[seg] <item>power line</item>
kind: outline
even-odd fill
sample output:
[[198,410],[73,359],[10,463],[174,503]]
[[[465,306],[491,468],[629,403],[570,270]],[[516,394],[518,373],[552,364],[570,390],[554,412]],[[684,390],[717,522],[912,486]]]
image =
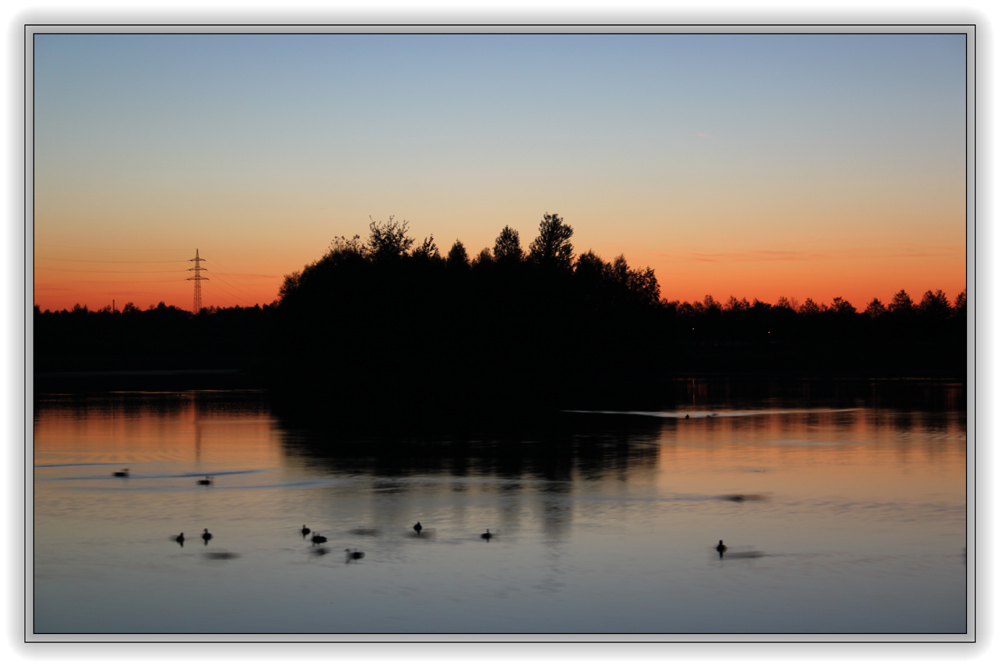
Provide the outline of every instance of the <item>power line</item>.
[[216,287],[238,301],[248,305],[253,303],[255,304],[260,302],[256,301],[239,296],[220,286],[219,283],[216,283]]
[[[212,274],[220,281],[228,285],[232,288],[243,293],[247,298],[248,302],[253,300],[252,296],[241,288],[220,277],[219,273],[216,272]],[[227,268],[225,267],[221,267],[221,264],[219,268]]]

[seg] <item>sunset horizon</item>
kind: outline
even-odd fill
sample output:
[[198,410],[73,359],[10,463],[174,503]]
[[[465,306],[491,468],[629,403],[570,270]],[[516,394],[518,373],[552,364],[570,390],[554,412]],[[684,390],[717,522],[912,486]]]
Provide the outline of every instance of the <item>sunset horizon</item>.
[[[845,275],[840,287],[817,285],[815,289],[798,288],[791,278],[807,262],[822,261],[831,257],[792,251],[751,251],[726,255],[722,253],[679,253],[675,264],[641,264],[625,253],[602,253],[593,251],[604,260],[610,261],[621,255],[633,266],[652,268],[660,284],[662,301],[696,304],[710,297],[723,305],[731,298],[774,305],[781,297],[798,306],[810,299],[816,303],[828,305],[835,298],[842,298],[862,312],[874,298],[887,305],[899,291],[905,291],[917,304],[926,292],[942,290],[952,304],[959,294],[967,291],[966,283],[956,281],[935,283],[927,279],[913,279],[901,282],[888,275],[872,290],[868,284],[860,285],[857,277]],[[279,274],[262,275],[212,270],[213,262],[201,248],[192,249],[187,260],[109,260],[60,258],[68,267],[62,273],[97,273],[99,278],[75,279],[72,285],[36,287],[35,305],[44,311],[72,310],[76,305],[95,310],[110,307],[120,311],[127,303],[142,310],[161,304],[192,312],[194,286],[190,280],[195,252],[202,253],[205,281],[202,285],[203,308],[223,308],[265,306],[279,301],[279,291],[284,277],[323,257],[326,247],[316,252],[314,257]],[[710,275],[713,270],[723,266],[731,276],[744,268],[749,274],[755,266],[787,265],[788,269],[767,281],[758,273],[753,274],[754,282],[763,286],[758,292],[726,288],[718,278]],[[162,283],[157,288],[129,287],[132,281],[118,277],[121,272],[144,274],[135,284]],[[72,268],[92,264],[121,265],[125,268],[101,270]],[[941,256],[929,248],[924,254],[917,250],[910,257]],[[160,267],[146,271],[129,268],[152,263]],[[435,237],[442,255],[452,246],[449,242],[446,247]],[[671,285],[669,276],[686,286],[683,290]],[[112,286],[85,288],[92,281]],[[532,235],[520,229],[522,238],[532,239]],[[472,255],[479,251],[463,241]],[[51,270],[50,275],[58,275],[60,270]],[[699,282],[694,276],[710,279]],[[482,247],[492,247],[491,242]]]
[[966,288],[966,55],[964,34],[646,34],[640,35],[58,34],[34,36],[34,303],[44,310],[157,305],[193,308],[192,262],[196,248],[204,259],[203,306],[260,306],[276,300],[283,277],[322,257],[334,236],[366,235],[369,219],[406,219],[417,241],[432,236],[443,255],[457,239],[474,255],[508,224],[530,241],[544,212],[557,212],[575,229],[575,250],[654,269],[665,301],[787,300],[826,302],[840,296],[862,311],[874,297],[885,302],[901,289],[918,301],[923,292],[941,290],[952,300]]
[[503,641],[700,642],[975,642],[977,629],[976,528],[977,311],[976,140],[976,24],[575,25],[82,25],[25,24],[27,276],[25,640],[275,636],[287,641],[477,637]]

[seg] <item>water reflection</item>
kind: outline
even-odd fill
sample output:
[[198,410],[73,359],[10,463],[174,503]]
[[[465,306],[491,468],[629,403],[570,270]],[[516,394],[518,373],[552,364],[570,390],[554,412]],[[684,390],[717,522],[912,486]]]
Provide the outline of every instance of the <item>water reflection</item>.
[[[36,631],[349,632],[673,632],[962,631],[965,626],[965,420],[959,391],[924,391],[934,406],[873,407],[871,400],[843,394],[826,405],[817,399],[743,399],[732,385],[724,393],[731,403],[717,402],[719,389],[694,382],[686,398],[643,412],[565,413],[553,421],[490,431],[441,434],[360,433],[308,426],[272,413],[263,395],[230,393],[52,398],[38,402],[35,423],[35,541]],[[157,593],[162,605],[152,610],[100,583],[113,579]],[[190,610],[176,590],[179,580],[214,592],[204,609]],[[351,614],[342,614],[323,601],[339,596],[352,600]],[[284,616],[253,603],[271,599]],[[78,545],[71,557],[61,546],[68,540]],[[128,479],[111,476],[128,465]]]

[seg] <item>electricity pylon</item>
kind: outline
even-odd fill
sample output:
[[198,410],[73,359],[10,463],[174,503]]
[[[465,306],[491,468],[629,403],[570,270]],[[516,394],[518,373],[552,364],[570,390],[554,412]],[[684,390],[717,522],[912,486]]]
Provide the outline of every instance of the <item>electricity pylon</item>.
[[196,248],[196,257],[189,260],[196,263],[193,268],[188,269],[188,271],[194,271],[195,275],[186,279],[195,281],[194,288],[194,314],[199,313],[202,308],[201,285],[201,281],[208,280],[208,278],[201,275],[202,271],[208,270],[200,266],[200,262],[207,261],[200,257]]

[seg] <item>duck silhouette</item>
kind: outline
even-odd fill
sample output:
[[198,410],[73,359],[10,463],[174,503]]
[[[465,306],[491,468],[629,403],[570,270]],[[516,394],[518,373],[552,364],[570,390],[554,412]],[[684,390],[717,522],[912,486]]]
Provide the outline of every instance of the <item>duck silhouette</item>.
[[124,478],[125,477],[129,477],[129,468],[125,468],[120,471],[115,471],[117,472],[112,473],[114,477]]
[[488,528],[487,531],[481,535],[482,538],[487,540],[488,542],[493,536]]
[[209,541],[213,538],[213,535],[209,532],[207,528],[206,528],[202,534],[201,537],[206,545],[207,545]]
[[722,558],[727,549],[727,545],[724,545],[723,540],[720,539],[718,544],[715,548],[719,555],[720,559]]
[[178,543],[181,547],[183,547],[185,539],[183,532],[178,535],[172,539]]
[[358,550],[345,549],[345,553],[347,561],[355,560],[359,560],[365,556],[364,552],[356,551]]
[[304,523],[301,530],[302,537],[305,538],[311,531]]
[[327,538],[315,532],[314,531],[311,540],[313,544],[319,544],[327,542]]
[[207,476],[203,479],[197,480],[197,484],[202,485],[211,485],[213,482],[213,478],[209,476]]
[[418,521],[413,527],[413,528],[419,536],[423,528],[420,522]]

